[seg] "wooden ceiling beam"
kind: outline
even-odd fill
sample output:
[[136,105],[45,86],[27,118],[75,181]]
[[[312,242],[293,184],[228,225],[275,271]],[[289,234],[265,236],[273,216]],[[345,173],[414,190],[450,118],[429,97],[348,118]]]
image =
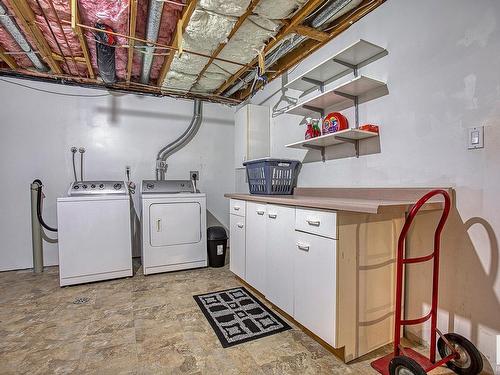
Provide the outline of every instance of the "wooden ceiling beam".
[[[129,36],[135,37],[136,33],[136,28],[137,6],[137,0],[129,0],[130,17],[129,20]],[[134,50],[135,42],[133,39],[129,39],[128,59],[127,64],[127,68],[126,83],[130,83],[132,71]]]
[[[344,31],[360,19],[372,11],[387,0],[365,0],[351,11],[337,19],[332,25],[328,27],[328,39],[322,43],[315,40],[309,40],[303,43],[302,46],[297,48],[284,56],[273,65],[272,71],[267,74],[268,80],[269,82],[282,74],[287,70],[321,47]],[[239,99],[245,99],[251,95],[251,87],[240,91]]]
[[199,74],[193,86],[197,84],[208,68],[213,62],[216,57],[220,54],[223,49],[236,33],[242,25],[247,18],[253,13],[253,11],[260,1],[261,0],[252,0],[246,10],[244,14],[240,16],[227,38],[227,41],[219,44],[219,45],[212,55],[212,56]]
[[36,47],[42,58],[49,66],[54,73],[63,73],[59,65],[52,57],[52,51],[43,34],[35,22],[35,15],[26,0],[9,0],[17,22],[18,20],[23,26],[25,31],[30,33],[30,36],[36,45]]
[[[286,22],[275,37],[271,39],[265,47],[263,52],[264,56],[287,35],[293,32],[295,27],[301,24],[304,19],[320,5],[325,0],[309,0],[290,20]],[[246,67],[239,70],[233,75],[223,84],[214,92],[217,94],[221,94],[235,82],[241,75],[245,73],[248,69]],[[249,65],[255,65],[258,61],[258,56],[256,56]]]
[[[183,34],[191,17],[196,7],[197,1],[195,0],[189,0],[189,4],[185,6],[181,17],[178,21],[178,26],[176,29],[172,44],[172,46],[177,46],[179,42],[179,38],[183,37],[176,31],[181,29]],[[171,50],[169,55],[165,59],[158,78],[157,85],[159,87],[161,87],[169,70],[173,60],[175,56],[175,52]]]
[[314,40],[321,42],[325,42],[329,40],[329,34],[325,32],[306,26],[301,25],[297,25],[294,30],[296,33]]
[[96,76],[93,69],[91,62],[91,58],[86,39],[83,32],[81,27],[79,25],[80,21],[80,17],[79,13],[77,0],[71,0],[71,24],[73,31],[77,36],[79,41],[80,46],[82,50],[86,64],[90,79],[95,79]]
[[4,61],[11,69],[15,70],[19,67],[18,66],[14,58],[10,55],[8,55],[6,50],[1,46],[0,47],[0,59]]

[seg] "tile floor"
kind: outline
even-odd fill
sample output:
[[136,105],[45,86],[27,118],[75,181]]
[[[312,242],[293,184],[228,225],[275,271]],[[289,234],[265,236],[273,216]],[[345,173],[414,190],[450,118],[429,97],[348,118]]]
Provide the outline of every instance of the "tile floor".
[[[377,374],[369,366],[370,361],[388,351],[389,346],[350,365],[346,365],[297,328],[230,348],[223,349],[213,331],[193,299],[193,295],[241,285],[227,269],[202,269],[155,275],[144,277],[140,271],[132,278],[61,288],[58,284],[58,268],[50,267],[41,275],[35,275],[30,270],[0,273],[0,374],[240,374],[262,375],[267,374]],[[438,370],[439,374],[449,374],[447,370]],[[86,303],[74,304],[79,299]]]

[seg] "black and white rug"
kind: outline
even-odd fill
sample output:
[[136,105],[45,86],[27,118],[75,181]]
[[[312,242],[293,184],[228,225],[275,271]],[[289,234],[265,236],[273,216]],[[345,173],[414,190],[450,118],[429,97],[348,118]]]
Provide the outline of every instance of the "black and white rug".
[[215,332],[224,348],[239,344],[284,331],[291,328],[285,321],[265,306],[246,289],[241,287],[231,289],[199,295],[194,296],[194,298]]

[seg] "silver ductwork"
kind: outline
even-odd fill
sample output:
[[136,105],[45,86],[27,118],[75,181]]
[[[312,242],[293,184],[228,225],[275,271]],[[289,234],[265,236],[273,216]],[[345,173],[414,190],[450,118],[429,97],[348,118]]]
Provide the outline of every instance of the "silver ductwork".
[[0,1],[0,24],[9,32],[12,37],[20,47],[26,54],[26,55],[30,60],[38,71],[45,72],[49,70],[44,63],[43,63],[32,49],[30,45],[23,35],[16,23],[11,18],[6,7]]
[[[159,31],[163,8],[164,2],[160,1],[151,0],[149,4],[148,17],[146,33],[146,39],[150,41],[156,42],[158,38]],[[148,84],[153,60],[154,56],[155,46],[151,44],[147,44],[142,48],[144,54],[141,75],[141,82],[144,84]]]
[[190,124],[180,137],[175,140],[160,150],[157,155],[156,166],[156,180],[165,180],[166,172],[168,166],[166,162],[167,158],[181,149],[191,141],[197,133],[201,125],[203,115],[202,110],[203,104],[200,99],[195,99],[194,104],[193,117]]
[[[310,27],[321,30],[324,27],[331,22],[353,9],[360,4],[362,0],[331,0],[323,6],[322,9],[309,23]],[[308,38],[301,35],[295,34],[290,38],[286,39],[269,53],[266,55],[265,62],[266,67],[270,67],[279,59],[284,56],[304,42]],[[246,85],[250,84],[254,79],[256,72],[254,71],[249,73],[222,95],[228,97],[229,97]]]

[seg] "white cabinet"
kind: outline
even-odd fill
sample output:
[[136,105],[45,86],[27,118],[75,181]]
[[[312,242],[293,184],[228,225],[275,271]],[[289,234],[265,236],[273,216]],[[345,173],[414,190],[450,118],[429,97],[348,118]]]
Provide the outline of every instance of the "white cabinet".
[[269,140],[270,136],[270,114],[269,107],[247,104],[235,113],[235,138],[234,142],[235,148],[235,168],[243,168],[242,163],[245,161],[269,156],[270,152],[270,144]]
[[230,214],[230,270],[235,274],[244,280],[245,278],[245,217],[240,216],[232,214]]
[[267,228],[266,224],[267,220],[267,209],[266,204],[261,204],[253,202],[248,202],[246,208],[246,269],[245,276],[248,283],[262,293],[266,295],[266,238]]
[[266,255],[266,298],[278,307],[293,317],[293,305],[294,301],[293,290],[293,253],[295,249],[295,238],[294,234],[295,216],[295,208],[269,204],[267,206],[267,226]]
[[336,312],[336,240],[298,231],[295,233],[296,241],[294,255],[294,319],[329,344],[336,348],[335,334]]

